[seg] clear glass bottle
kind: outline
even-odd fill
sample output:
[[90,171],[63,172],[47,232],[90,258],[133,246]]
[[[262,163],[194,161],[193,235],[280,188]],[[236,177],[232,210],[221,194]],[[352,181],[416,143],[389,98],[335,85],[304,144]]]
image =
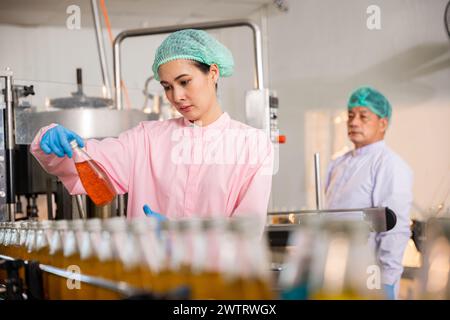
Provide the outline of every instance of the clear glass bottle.
[[203,221],[204,232],[205,250],[206,258],[203,273],[202,271],[201,281],[208,285],[203,286],[199,286],[199,290],[204,290],[199,294],[207,299],[220,299],[227,296],[223,294],[226,289],[226,283],[222,273],[225,272],[227,265],[232,266],[233,262],[227,263],[230,257],[230,252],[227,252],[227,237],[226,230],[228,222],[225,218],[216,217],[216,218],[207,219]]
[[427,223],[426,238],[423,255],[423,266],[420,274],[418,288],[419,293],[417,298],[431,300],[450,300],[450,218],[442,217],[429,219]]
[[243,298],[251,300],[258,299],[272,299],[272,285],[270,277],[270,267],[267,249],[267,241],[265,237],[260,237],[255,226],[259,222],[252,217],[242,217],[238,218],[234,218],[232,222],[235,226],[235,231],[237,234],[238,246],[234,248],[237,252],[238,261],[235,262],[239,267],[240,279],[242,288]]
[[[95,245],[99,240],[101,228],[101,219],[96,218],[83,221],[84,227],[77,230],[77,237],[79,245],[80,268],[82,273],[89,276],[98,276],[96,267],[98,263],[97,255]],[[98,289],[96,286],[83,282],[78,298],[82,300],[89,300],[96,299]],[[96,239],[95,244],[94,239]]]
[[290,234],[289,241],[287,248],[282,270],[278,279],[278,283],[281,290],[280,297],[285,300],[305,300],[309,298],[310,290],[309,278],[311,271],[311,263],[313,254],[316,249],[317,240],[316,237],[320,232],[318,224],[318,219],[310,218],[306,218],[301,220],[300,224],[297,229]]
[[[373,278],[369,272],[374,268],[379,268],[376,262],[374,253],[368,244],[368,237],[370,232],[369,227],[365,222],[357,221],[325,221],[315,247],[311,269],[310,286],[311,292],[310,299],[327,300],[348,300],[371,299],[379,299],[383,298],[381,281],[380,272],[376,272]],[[370,286],[372,278],[374,282]]]
[[[53,225],[53,221],[49,220],[42,220],[44,221],[39,221],[37,230],[36,235],[36,260],[41,264],[50,265],[49,243],[50,239],[50,230]],[[42,275],[44,294],[45,299],[48,299],[49,283],[48,277],[49,275],[47,272],[43,272]]]
[[76,140],[72,140],[70,144],[73,150],[73,159],[82,184],[86,192],[95,205],[100,206],[104,206],[112,202],[117,194],[107,174],[83,149],[79,148]]
[[[67,229],[67,220],[57,220],[52,227],[51,238],[49,245],[49,250],[50,258],[49,256],[50,265],[57,268],[63,268],[63,248],[62,235],[65,229]],[[53,274],[49,273],[48,278],[48,295],[49,299],[53,300],[57,300],[61,299],[61,281],[65,281],[63,282],[66,283],[65,279]]]

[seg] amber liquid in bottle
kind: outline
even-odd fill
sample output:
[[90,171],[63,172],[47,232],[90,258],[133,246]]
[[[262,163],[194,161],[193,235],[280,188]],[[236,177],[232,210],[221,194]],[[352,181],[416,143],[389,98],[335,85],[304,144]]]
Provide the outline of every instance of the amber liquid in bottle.
[[79,148],[75,140],[71,141],[71,146],[73,150],[73,159],[82,184],[87,194],[96,206],[103,206],[108,204],[116,197],[116,193],[107,175],[104,171],[86,152]]

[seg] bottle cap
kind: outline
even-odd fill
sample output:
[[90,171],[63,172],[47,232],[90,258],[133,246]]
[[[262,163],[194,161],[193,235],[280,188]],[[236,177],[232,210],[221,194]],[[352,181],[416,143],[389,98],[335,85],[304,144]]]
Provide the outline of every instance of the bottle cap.
[[78,144],[76,140],[74,139],[75,140],[71,140],[70,143],[71,148],[73,149],[78,147]]

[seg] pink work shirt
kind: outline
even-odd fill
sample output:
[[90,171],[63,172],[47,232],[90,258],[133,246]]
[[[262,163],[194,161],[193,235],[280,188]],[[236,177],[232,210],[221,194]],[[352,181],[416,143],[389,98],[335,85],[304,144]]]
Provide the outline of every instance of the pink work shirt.
[[[231,119],[227,113],[223,113],[216,121],[207,126],[201,127],[194,125],[184,118],[173,119],[165,121],[146,121],[131,129],[120,134],[118,138],[107,138],[102,140],[90,139],[85,141],[85,150],[108,174],[118,194],[128,193],[127,216],[132,218],[144,216],[143,207],[146,203],[155,211],[173,219],[188,217],[199,217],[256,215],[261,223],[261,229],[265,223],[271,187],[274,155],[271,142],[261,131]],[[67,157],[60,158],[53,154],[47,155],[40,149],[40,141],[46,131],[56,124],[41,129],[31,144],[31,151],[48,173],[58,176],[71,195],[85,193],[75,168],[73,160]]]

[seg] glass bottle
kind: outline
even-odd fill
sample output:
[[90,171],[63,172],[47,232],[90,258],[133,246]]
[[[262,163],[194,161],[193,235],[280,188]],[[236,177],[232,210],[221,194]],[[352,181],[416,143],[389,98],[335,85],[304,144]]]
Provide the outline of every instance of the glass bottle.
[[443,217],[429,219],[427,223],[426,238],[423,255],[423,266],[420,275],[417,291],[421,293],[415,298],[431,300],[450,300],[450,218]]
[[86,192],[95,205],[100,206],[104,206],[112,202],[117,194],[107,174],[84,150],[78,147],[76,140],[72,140],[70,144],[73,150],[73,159],[82,184]]
[[318,227],[318,219],[310,218],[306,218],[301,220],[300,224],[297,229],[290,234],[289,239],[289,243],[287,247],[284,265],[279,277],[278,283],[281,290],[280,295],[283,300],[304,300],[308,299],[310,290],[308,281],[311,271],[311,262],[316,243],[316,236],[320,231]]
[[[70,220],[64,225],[60,225],[60,229],[62,242],[62,252],[63,256],[61,268],[69,272],[75,272],[81,274],[79,263],[78,246],[74,225],[80,222],[79,220]],[[72,300],[77,299],[79,290],[82,286],[82,282],[75,283],[74,279],[64,278],[61,282],[61,299],[68,300]]]
[[[95,245],[98,244],[98,240],[100,236],[101,226],[101,220],[97,218],[84,220],[84,227],[77,230],[77,237],[79,245],[79,255],[80,261],[79,263],[82,274],[90,276],[98,276],[96,266],[98,265],[98,261],[95,249]],[[83,283],[79,294],[78,298],[82,300],[91,300],[96,299],[98,287],[87,283]]]
[[[49,243],[51,235],[50,236],[50,231],[54,221],[48,220],[42,220],[44,221],[39,221],[37,230],[36,235],[36,260],[41,264],[50,265]],[[48,279],[49,274],[46,272],[42,272],[42,279],[44,294],[45,299],[48,299],[49,282]]]
[[[117,226],[121,224],[119,220],[123,218],[111,218],[102,220],[102,228],[99,241],[97,248],[98,260],[96,267],[97,276],[113,281],[118,282],[120,279],[120,261],[117,249],[114,244],[113,233],[116,229]],[[111,290],[100,288],[97,291],[97,299],[106,300],[116,300],[121,298],[120,294]]]
[[271,281],[269,273],[270,267],[267,249],[267,242],[265,237],[260,237],[254,225],[259,222],[251,217],[241,217],[239,218],[234,218],[232,222],[234,226],[237,238],[237,247],[235,247],[238,259],[236,263],[238,267],[243,297],[241,298],[250,300],[259,299],[272,299],[271,285]]
[[370,273],[373,268],[378,268],[373,251],[368,244],[368,237],[370,232],[369,227],[365,222],[355,221],[327,221],[323,223],[322,230],[317,238],[311,269],[311,273],[309,286],[311,291],[310,299],[326,300],[330,299],[335,300],[346,300],[375,299],[382,298],[382,287],[381,283],[380,272],[375,272],[374,277]]
[[[203,220],[205,246],[206,256],[204,269],[200,280],[208,285],[203,286],[199,286],[198,290],[203,290],[198,294],[204,299],[221,299],[224,295],[224,290],[226,290],[226,284],[222,272],[226,270],[227,260],[230,256],[226,250],[227,245],[226,230],[228,221],[224,218],[214,218]],[[232,261],[231,263],[227,265],[232,265]]]
[[144,217],[146,218],[137,218],[131,220],[130,225],[135,236],[136,237],[137,245],[140,249],[141,253],[140,274],[142,278],[142,287],[153,292],[161,292],[158,289],[158,283],[159,275],[164,265],[165,254],[163,245],[158,235],[158,221],[154,218]]
[[[51,233],[51,238],[49,246],[49,257],[50,265],[57,268],[63,268],[63,253],[62,236],[63,230],[67,229],[67,220],[57,220],[54,224],[53,229]],[[49,299],[54,300],[61,299],[61,281],[64,281],[66,283],[65,279],[53,274],[49,273],[48,276],[48,295]]]
[[[0,222],[0,255],[6,255],[4,248],[5,250],[5,248],[3,244],[5,236],[6,226],[5,227],[6,222]],[[0,268],[0,282],[3,282],[6,278],[6,270],[5,270],[2,268]]]

